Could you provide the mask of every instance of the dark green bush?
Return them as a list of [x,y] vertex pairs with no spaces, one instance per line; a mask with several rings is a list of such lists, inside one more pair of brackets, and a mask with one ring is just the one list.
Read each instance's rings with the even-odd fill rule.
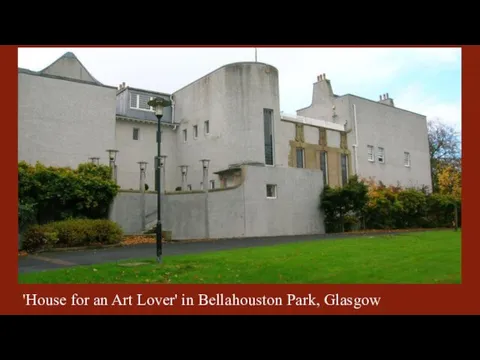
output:
[[27,224],[37,223],[41,224],[73,218],[103,219],[108,217],[109,206],[118,192],[119,188],[111,178],[110,167],[103,165],[98,165],[90,163],[80,164],[76,170],[66,167],[47,167],[39,163],[33,166],[21,161],[18,166],[19,194],[19,223],[20,229]]
[[59,247],[67,247],[84,246],[102,244],[115,244],[121,242],[123,238],[123,233],[120,227],[116,223],[109,220],[101,219],[72,219],[40,225],[32,225],[24,232],[23,249],[30,252],[34,251],[43,250]]
[[353,176],[346,186],[333,188],[326,185],[320,197],[320,207],[324,214],[326,232],[337,232],[350,231],[358,229],[401,229],[424,228],[441,228],[454,226],[455,210],[455,204],[459,211],[459,226],[461,226],[461,204],[449,195],[443,195],[436,193],[427,193],[425,189],[403,188],[399,186],[388,186],[370,181],[360,180]]

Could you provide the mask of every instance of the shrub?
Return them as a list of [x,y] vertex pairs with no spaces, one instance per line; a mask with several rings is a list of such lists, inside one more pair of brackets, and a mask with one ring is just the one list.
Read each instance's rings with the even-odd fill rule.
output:
[[356,176],[352,176],[344,187],[335,187],[325,186],[320,198],[320,208],[323,210],[325,218],[325,226],[327,232],[340,232],[357,229],[360,223],[359,218],[362,218],[363,210],[368,199],[367,193],[368,191],[367,185]]
[[[89,163],[85,164],[80,164],[76,170],[66,167],[47,167],[39,163],[33,166],[21,161],[18,166],[19,192],[19,202],[22,206],[19,210],[19,225],[26,222],[43,224],[53,221],[59,221],[71,218],[83,218],[98,219],[107,218],[109,206],[118,192],[119,188],[111,178],[111,172],[108,166]],[[32,215],[34,219],[28,218],[28,214]]]
[[101,219],[71,219],[40,225],[32,225],[24,233],[23,249],[30,252],[40,250],[46,250],[57,247],[68,247],[83,246],[101,244],[113,244],[121,242],[123,237],[123,233],[120,227],[115,223],[109,220]]
[[461,204],[455,194],[428,193],[425,188],[403,188],[399,186],[386,186],[380,182],[362,180],[352,177],[346,186],[333,188],[326,185],[321,195],[320,207],[324,214],[326,232],[339,232],[356,230],[362,227],[366,229],[397,229],[453,227],[455,216],[455,205],[459,212],[459,226],[461,226]]

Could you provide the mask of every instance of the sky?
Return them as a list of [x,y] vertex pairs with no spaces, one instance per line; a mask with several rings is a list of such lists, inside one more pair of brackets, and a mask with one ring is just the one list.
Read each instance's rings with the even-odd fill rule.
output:
[[[317,75],[325,73],[332,85],[334,93],[340,95],[348,93],[378,101],[380,95],[388,93],[397,107],[426,115],[429,120],[436,119],[448,124],[461,131],[461,49],[457,48],[257,48],[257,60],[274,66],[279,70],[280,108],[286,113],[295,114],[296,110],[311,105],[312,87]],[[129,86],[161,92],[171,93],[222,66],[229,63],[255,60],[255,48],[71,48],[18,48],[18,66],[36,71],[42,70],[68,51],[72,51],[95,78],[106,85],[117,86],[124,81]]]

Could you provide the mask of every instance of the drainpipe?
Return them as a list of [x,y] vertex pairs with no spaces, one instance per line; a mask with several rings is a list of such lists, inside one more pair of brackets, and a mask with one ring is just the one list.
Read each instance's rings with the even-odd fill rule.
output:
[[353,109],[355,132],[355,143],[353,146],[353,147],[355,151],[355,172],[357,176],[358,174],[358,168],[359,170],[358,161],[358,134],[357,119],[357,115],[356,106],[357,105],[353,104]]
[[[174,122],[175,116],[175,103],[173,95],[170,95],[171,106],[172,110],[172,116],[171,114],[172,119],[171,121],[173,125],[175,121]],[[175,124],[173,130],[175,131],[177,127]]]

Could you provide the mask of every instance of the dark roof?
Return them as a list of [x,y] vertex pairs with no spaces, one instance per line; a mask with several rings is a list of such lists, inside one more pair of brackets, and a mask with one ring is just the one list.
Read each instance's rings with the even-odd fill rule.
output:
[[125,87],[117,91],[117,95],[121,94],[124,91],[128,89],[133,91],[142,92],[148,94],[155,94],[161,96],[169,96],[173,95],[169,93],[165,93],[151,90],[136,88],[128,86]]
[[231,173],[232,172],[241,170],[241,167],[233,167],[231,168],[230,168],[222,170],[215,172],[213,173],[217,175],[222,175],[227,173]]

